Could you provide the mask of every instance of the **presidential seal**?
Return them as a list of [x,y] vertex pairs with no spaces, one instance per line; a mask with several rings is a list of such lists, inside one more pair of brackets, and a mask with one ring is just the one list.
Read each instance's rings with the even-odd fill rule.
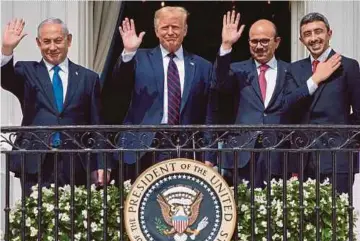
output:
[[236,206],[232,191],[221,176],[214,170],[197,161],[179,158],[166,161],[156,164],[148,169],[138,177],[128,195],[125,206],[125,227],[130,240],[135,241],[167,241],[171,240],[176,241],[189,241],[193,240],[202,241],[224,241],[231,240],[236,224]]

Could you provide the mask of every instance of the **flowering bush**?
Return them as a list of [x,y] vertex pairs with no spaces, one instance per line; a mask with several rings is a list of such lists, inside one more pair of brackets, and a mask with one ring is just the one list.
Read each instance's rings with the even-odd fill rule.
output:
[[[87,202],[87,191],[85,187],[75,187],[75,198],[74,217],[75,223],[75,241],[87,241],[87,216],[91,217],[90,227],[92,240],[102,240],[103,234],[103,190],[97,190],[92,185],[91,192],[91,207],[88,214],[86,210]],[[299,241],[300,210],[299,191],[299,182],[295,177],[287,181],[287,241]],[[304,240],[312,241],[316,239],[316,189],[314,180],[309,180],[303,183],[303,199],[304,213],[303,234]],[[322,241],[332,240],[332,187],[327,179],[324,183],[320,184],[320,206],[319,213],[320,235]],[[283,195],[282,180],[277,181],[273,180],[271,184],[271,233],[273,241],[283,240]],[[241,241],[251,240],[251,214],[250,191],[246,182],[238,185],[238,215],[239,219],[238,230]],[[42,236],[41,241],[54,240],[55,227],[54,196],[54,186],[42,189]],[[113,185],[108,185],[108,203],[107,230],[108,240],[119,240],[120,214],[119,189]],[[255,241],[267,240],[267,188],[254,190],[255,200]],[[59,240],[64,241],[71,240],[70,211],[70,187],[66,186],[59,189]],[[30,241],[37,240],[38,230],[37,187],[34,187],[34,191],[26,201],[26,215],[25,240]],[[344,194],[336,196],[337,227],[336,231],[337,241],[348,240],[349,219],[348,208],[348,194]],[[21,206],[18,202],[10,214],[10,240],[14,241],[21,240]],[[124,196],[129,192],[131,185],[128,180],[124,185]],[[357,218],[354,214],[354,225]],[[356,234],[353,239],[356,240]]]
[[[75,187],[74,196],[74,216],[75,232],[74,239],[78,241],[83,241],[87,240],[87,232],[89,228],[91,232],[91,240],[103,240],[104,215],[103,206],[104,190],[97,190],[94,184],[91,187],[91,206],[88,213],[86,209],[87,205],[87,190],[85,186]],[[42,233],[41,240],[46,241],[55,240],[54,236],[55,230],[55,189],[53,184],[50,188],[42,187],[42,193],[41,228]],[[108,240],[119,240],[120,234],[120,215],[119,188],[113,185],[109,185],[107,191],[107,205],[108,209],[107,224],[107,236]],[[59,188],[59,230],[59,240],[64,241],[71,240],[70,203],[71,203],[71,190],[69,185]],[[25,213],[26,211],[25,222],[25,240],[30,241],[38,240],[38,217],[39,213],[38,206],[38,187],[34,185],[32,194],[26,200]],[[22,229],[21,224],[22,217],[21,206],[21,202],[17,202],[14,208],[10,213],[10,235],[9,240],[16,241],[21,239],[21,233]],[[130,191],[130,181],[124,182],[124,196]],[[90,215],[90,227],[88,228],[87,218]]]
[[[291,178],[287,183],[287,241],[298,241],[300,230],[300,217],[299,182],[298,178]],[[303,236],[304,240],[312,241],[316,239],[316,181],[310,179],[303,183],[303,205],[304,209],[303,224]],[[283,204],[283,180],[276,181],[272,179],[271,184],[271,220],[270,224],[272,240],[277,241],[283,240],[283,217],[284,213]],[[332,186],[329,182],[329,180],[325,180],[320,186],[319,218],[320,232],[320,240],[325,241],[332,240],[333,229],[332,226]],[[238,229],[240,236],[240,240],[250,240],[251,234],[251,216],[250,191],[247,186],[246,181],[238,186],[238,195],[239,199],[238,212],[238,217],[240,221],[238,225]],[[267,233],[267,188],[263,189],[254,189],[255,203],[255,240],[262,240],[266,241]],[[336,223],[336,241],[348,240],[349,223],[348,198],[348,194],[336,195],[336,212],[337,216]],[[356,215],[354,214],[353,222],[355,227]],[[354,233],[354,241],[357,237]]]

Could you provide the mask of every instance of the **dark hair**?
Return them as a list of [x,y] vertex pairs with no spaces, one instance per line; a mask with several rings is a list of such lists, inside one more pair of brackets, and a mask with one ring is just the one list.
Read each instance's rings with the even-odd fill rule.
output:
[[[309,23],[317,21],[320,21],[324,23],[328,31],[330,30],[330,26],[328,21],[326,17],[325,16],[321,14],[316,12],[313,12],[306,15],[301,19],[300,24],[300,29],[301,29],[302,26]],[[301,34],[301,30],[300,30],[300,34]]]

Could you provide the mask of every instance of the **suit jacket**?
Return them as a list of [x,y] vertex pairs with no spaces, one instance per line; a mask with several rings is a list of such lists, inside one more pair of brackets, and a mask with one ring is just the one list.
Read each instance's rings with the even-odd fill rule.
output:
[[[162,56],[160,46],[153,49],[138,49],[134,57],[131,61],[125,63],[120,56],[116,65],[111,79],[105,81],[103,90],[116,89],[119,96],[127,96],[131,93],[128,110],[125,118],[122,124],[129,125],[160,125],[163,117],[164,85],[164,73]],[[212,67],[211,63],[200,57],[184,50],[185,78],[180,110],[180,125],[201,124],[205,124],[208,105],[208,98],[211,81]],[[155,132],[133,132],[132,134],[124,133],[117,141],[118,145],[125,148],[136,149],[149,147],[153,140]],[[124,161],[130,164],[136,161],[135,154],[126,152],[124,156]],[[103,91],[102,96],[106,97],[106,93]]]
[[[214,67],[215,75],[213,88],[217,95],[217,101],[211,99],[211,118],[208,118],[217,124],[243,124],[247,125],[276,124],[288,124],[287,116],[282,111],[282,102],[286,70],[288,63],[277,59],[277,74],[276,85],[270,101],[265,109],[261,94],[256,66],[253,59],[248,60],[231,64],[231,53],[224,56],[218,56]],[[225,140],[223,147],[228,147],[241,146],[249,148],[254,148],[259,136],[259,132],[245,132],[240,134],[230,133]],[[272,173],[281,173],[281,154],[274,152],[271,155]],[[222,152],[222,167],[231,169],[234,165],[234,153]],[[251,153],[241,151],[238,156],[238,168],[244,167],[250,160]],[[263,133],[267,138],[268,144],[273,145],[277,142],[279,133]],[[262,152],[257,159],[261,161],[265,161],[265,156]],[[214,157],[209,159],[215,163]]]
[[[45,64],[43,60],[39,62],[31,61],[19,61],[14,66],[12,58],[7,64],[1,67],[2,75],[1,87],[15,95],[20,101],[23,117],[21,126],[41,126],[64,125],[96,125],[101,124],[101,119],[99,114],[100,108],[100,87],[98,75],[94,72],[69,61],[69,67],[68,86],[64,102],[63,109],[60,113],[57,109],[51,81]],[[34,136],[27,132],[18,133],[15,144],[18,148],[23,148],[29,150],[34,150],[47,149],[51,142],[51,134],[47,131],[36,131]],[[38,163],[44,161],[44,155],[36,154],[27,154],[25,158],[25,172],[32,174],[37,173],[38,167]],[[21,156],[16,154],[12,156],[11,161],[10,170],[18,174],[21,172]],[[60,148],[66,149],[69,148],[78,148],[70,141],[65,141],[66,137],[61,134],[62,144]],[[85,169],[86,166],[84,156],[76,155],[75,161],[76,165],[79,164]],[[91,169],[93,170],[99,167],[96,159],[91,161]],[[86,143],[86,138],[82,140],[77,140],[82,144]],[[67,154],[62,154],[62,158],[68,158]],[[66,132],[71,135],[76,133]]]
[[[359,65],[356,60],[342,56],[341,65],[328,79],[321,83],[315,93],[310,96],[306,81],[312,76],[312,70],[310,57],[290,64],[286,77],[286,82],[284,104],[284,108],[296,110],[290,119],[293,124],[341,124],[345,125],[352,124],[360,124],[360,78]],[[342,133],[337,133],[329,133],[317,140],[313,147],[316,148],[325,148],[339,145],[345,141],[347,136]],[[337,152],[336,156],[337,160],[336,167],[338,173],[347,173],[349,169],[349,157],[347,153]],[[321,152],[321,164],[320,169],[321,173],[328,173],[332,172],[332,156],[330,152]],[[354,162],[355,170],[358,170],[358,161]],[[336,53],[332,50],[329,55],[329,58]],[[353,115],[350,115],[350,110],[351,106],[353,111]],[[306,138],[304,138],[305,143],[306,145]]]

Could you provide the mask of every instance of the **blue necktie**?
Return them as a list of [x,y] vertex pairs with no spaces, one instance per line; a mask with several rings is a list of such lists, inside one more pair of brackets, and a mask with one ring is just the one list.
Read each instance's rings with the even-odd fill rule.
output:
[[[55,96],[55,100],[58,111],[59,112],[61,112],[63,108],[63,88],[62,81],[59,75],[59,71],[62,69],[57,65],[53,67],[53,69],[54,73],[52,81],[54,96]],[[53,146],[56,147],[60,145],[60,134],[59,132],[55,132],[52,141]]]
[[179,125],[180,115],[181,93],[181,91],[179,73],[177,67],[173,59],[177,56],[173,53],[169,53],[168,55],[170,58],[167,74],[168,99],[168,124],[171,125]]

